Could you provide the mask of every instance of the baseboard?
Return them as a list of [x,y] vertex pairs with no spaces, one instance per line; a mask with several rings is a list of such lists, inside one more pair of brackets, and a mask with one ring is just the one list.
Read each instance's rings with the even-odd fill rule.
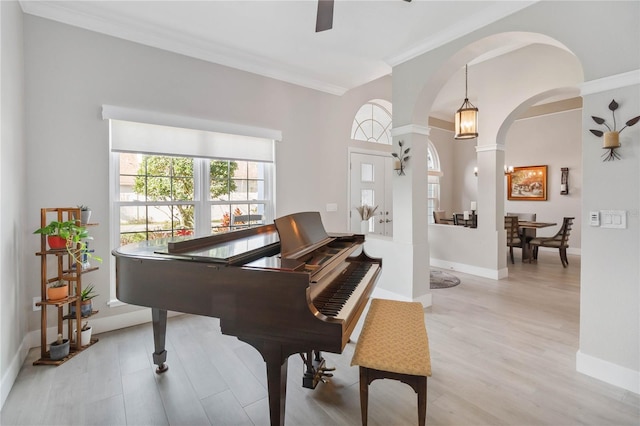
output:
[[0,382],[0,412],[20,371],[29,351],[28,342],[28,338],[26,335],[11,361],[7,369]]
[[496,280],[508,277],[508,269],[506,268],[497,270],[479,267],[472,265],[447,261],[431,258],[429,263],[433,266],[443,269],[461,272],[468,274]]
[[631,369],[585,354],[578,350],[576,356],[576,370],[581,373],[640,395],[640,371],[635,371]]
[[[151,322],[151,312],[150,308],[145,308],[123,314],[104,317],[96,316],[92,317],[88,320],[93,329],[92,333],[97,334],[129,327]],[[28,335],[29,348],[40,347],[40,330],[33,330]],[[57,326],[47,328],[47,342],[53,341],[57,335]],[[183,314],[175,312],[169,312],[167,316],[171,317]]]
[[428,307],[432,305],[432,297],[431,293],[425,294],[416,298],[409,298],[405,296],[383,289],[377,287],[373,290],[371,298],[376,298],[403,301],[416,302],[420,302],[424,308]]

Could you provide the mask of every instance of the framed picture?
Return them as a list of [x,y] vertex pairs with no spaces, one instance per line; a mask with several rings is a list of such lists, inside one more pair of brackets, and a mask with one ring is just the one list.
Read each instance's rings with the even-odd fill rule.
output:
[[512,173],[507,174],[507,196],[508,200],[543,201],[547,201],[547,165],[537,166],[515,167]]

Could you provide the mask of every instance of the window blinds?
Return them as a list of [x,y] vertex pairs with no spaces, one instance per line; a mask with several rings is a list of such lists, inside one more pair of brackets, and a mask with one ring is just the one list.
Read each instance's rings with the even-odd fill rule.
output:
[[274,142],[281,139],[281,132],[274,130],[167,114],[144,111],[127,108],[104,105],[102,111],[102,118],[110,120],[110,135],[111,151],[122,152],[135,152],[160,155],[169,155],[238,160],[269,162],[274,162]]

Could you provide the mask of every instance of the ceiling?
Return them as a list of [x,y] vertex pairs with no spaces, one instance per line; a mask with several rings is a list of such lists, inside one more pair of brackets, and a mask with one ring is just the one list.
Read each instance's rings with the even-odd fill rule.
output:
[[350,89],[391,73],[392,67],[526,7],[536,1],[446,1],[414,0],[410,2],[398,0],[335,0],[333,30],[315,33],[317,0],[259,1],[39,1],[26,0],[20,2],[23,12],[128,40],[338,95]]

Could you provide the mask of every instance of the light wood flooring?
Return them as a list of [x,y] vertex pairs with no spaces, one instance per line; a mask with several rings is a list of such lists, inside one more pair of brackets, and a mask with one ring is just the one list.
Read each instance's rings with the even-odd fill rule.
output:
[[[516,265],[509,264],[509,279],[496,281],[454,272],[462,282],[455,288],[432,290],[433,306],[424,311],[430,341],[433,375],[428,381],[427,425],[640,425],[640,396],[575,372],[575,361],[579,331],[579,257],[569,256],[569,268],[562,268],[558,254],[541,252],[538,264],[523,264],[516,255]],[[220,335],[217,319],[185,315],[169,319],[167,342],[169,372],[156,376],[151,356],[153,349],[152,332],[149,324],[101,334],[98,343],[61,366],[33,366],[32,362],[39,356],[39,348],[32,349],[2,410],[0,424],[6,425],[268,425],[268,409],[264,363],[256,350],[232,337]],[[329,364],[337,367],[334,379],[312,391],[301,387],[302,364],[298,356],[289,359],[286,425],[360,425],[358,369],[350,366],[354,345],[350,343],[342,355],[325,354]],[[369,388],[369,425],[413,425],[417,423],[416,396],[409,386],[390,380],[377,380]]]

